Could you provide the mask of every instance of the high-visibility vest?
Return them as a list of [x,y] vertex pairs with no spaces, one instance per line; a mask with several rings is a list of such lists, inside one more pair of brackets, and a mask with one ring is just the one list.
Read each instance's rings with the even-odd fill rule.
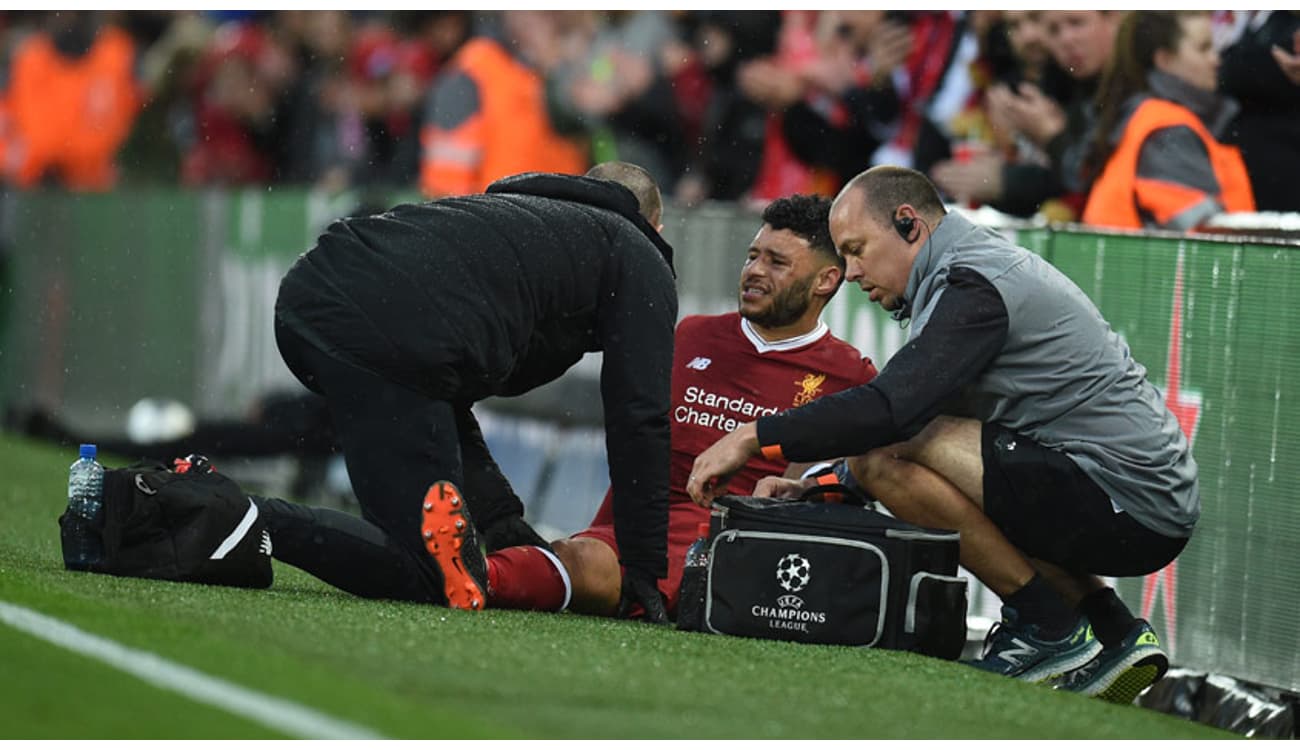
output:
[[[1167,100],[1152,97],[1139,105],[1127,124],[1120,142],[1110,157],[1101,175],[1092,186],[1082,218],[1084,224],[1135,229],[1144,227],[1139,206],[1162,226],[1168,224],[1177,215],[1210,197],[1215,198],[1227,212],[1253,212],[1255,208],[1254,196],[1244,162],[1237,148],[1218,142],[1190,109]],[[1173,126],[1188,126],[1198,135],[1209,153],[1212,167],[1220,188],[1219,195],[1210,196],[1198,189],[1175,182],[1136,175],[1142,145],[1154,131]]]
[[420,188],[429,196],[480,193],[494,180],[521,172],[534,171],[580,174],[586,170],[588,161],[585,150],[553,130],[547,111],[544,82],[541,76],[511,55],[496,41],[479,37],[466,43],[453,59],[447,70],[452,73],[459,71],[470,77],[478,88],[479,111],[450,131],[431,124],[425,126],[421,135],[423,154]]
[[100,30],[90,50],[81,58],[69,59],[59,53],[46,33],[33,34],[17,47],[12,61],[8,102],[11,137],[8,144],[6,177],[19,186],[29,186],[39,182],[48,171],[55,170],[67,188],[87,190],[107,190],[117,178],[113,161],[118,148],[128,136],[142,98],[133,78],[135,46],[128,34],[111,26]]
[[9,114],[9,105],[4,91],[0,91],[0,183],[3,183],[3,175],[16,170],[16,165],[10,167],[10,162],[14,160],[18,149],[11,148],[10,144],[13,139],[11,118]]

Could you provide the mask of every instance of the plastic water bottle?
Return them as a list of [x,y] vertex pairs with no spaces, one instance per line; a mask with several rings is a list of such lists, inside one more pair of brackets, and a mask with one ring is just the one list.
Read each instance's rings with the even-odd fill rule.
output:
[[699,524],[698,537],[688,548],[685,557],[678,606],[678,628],[684,630],[699,630],[703,627],[707,580],[707,573],[710,549],[709,542],[710,523],[706,521]]
[[102,526],[102,500],[104,467],[96,461],[97,449],[94,444],[81,444],[79,459],[71,465],[69,474],[67,519],[70,533],[64,550],[65,566],[73,570],[89,570],[103,558]]

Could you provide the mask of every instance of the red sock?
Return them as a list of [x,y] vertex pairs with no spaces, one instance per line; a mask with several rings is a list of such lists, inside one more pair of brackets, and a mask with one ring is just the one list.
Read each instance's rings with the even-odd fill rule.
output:
[[519,546],[503,549],[487,556],[488,571],[489,605],[494,608],[552,611],[560,611],[567,607],[571,593],[571,585],[563,565],[554,555],[539,547]]

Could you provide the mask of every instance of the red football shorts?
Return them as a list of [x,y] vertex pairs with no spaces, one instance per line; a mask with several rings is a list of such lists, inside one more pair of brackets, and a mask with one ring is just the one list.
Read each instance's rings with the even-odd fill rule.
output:
[[[667,576],[658,580],[657,587],[665,598],[667,611],[670,617],[675,616],[686,551],[698,536],[699,524],[709,521],[710,511],[690,501],[670,500],[667,546],[668,562]],[[590,538],[605,542],[618,556],[619,550],[615,537],[610,499],[608,494],[588,529],[573,534],[574,538]],[[639,606],[630,614],[637,617],[641,612]]]

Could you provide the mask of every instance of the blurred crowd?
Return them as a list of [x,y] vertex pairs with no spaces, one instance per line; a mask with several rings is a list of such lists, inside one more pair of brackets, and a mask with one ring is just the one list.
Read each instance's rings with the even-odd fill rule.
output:
[[[136,11],[0,11],[0,178],[9,186],[104,190],[127,184],[231,185],[296,184],[339,190],[351,187],[417,187],[427,196],[477,192],[499,176],[529,170],[581,172],[591,163],[616,158],[641,164],[681,203],[729,199],[758,204],[795,192],[833,194],[845,180],[874,163],[904,164],[926,172],[953,202],[1060,220],[1120,215],[1124,198],[1088,196],[1100,182],[1107,195],[1136,191],[1142,225],[1190,226],[1205,213],[1158,182],[1218,192],[1217,209],[1299,211],[1300,15],[1287,11],[1227,11],[1177,16],[1172,33],[1141,11],[538,11],[287,11],[266,12]],[[1176,138],[1125,139],[1168,113],[1138,106],[1153,96],[1193,112]],[[1177,163],[1188,148],[1204,159],[1200,166]],[[1225,154],[1240,152],[1241,175]]]

